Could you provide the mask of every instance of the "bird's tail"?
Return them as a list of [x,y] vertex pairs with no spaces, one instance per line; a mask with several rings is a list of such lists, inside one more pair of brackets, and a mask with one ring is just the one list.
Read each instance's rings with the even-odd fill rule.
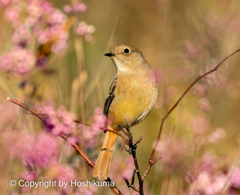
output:
[[[107,131],[105,136],[102,148],[96,163],[93,172],[93,177],[97,177],[97,176],[101,179],[107,180],[110,170],[111,161],[114,147],[117,138],[117,134]],[[108,126],[109,129],[113,129],[111,128]]]

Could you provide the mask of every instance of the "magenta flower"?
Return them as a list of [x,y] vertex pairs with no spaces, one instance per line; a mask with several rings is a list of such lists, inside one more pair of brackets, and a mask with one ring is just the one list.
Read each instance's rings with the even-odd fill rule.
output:
[[76,177],[75,171],[74,171],[72,167],[71,167],[66,164],[63,164],[57,167],[57,180],[66,181],[70,181],[75,179]]
[[85,4],[83,3],[76,3],[73,7],[74,11],[77,12],[85,12],[87,8]]
[[44,13],[43,9],[41,8],[38,1],[30,1],[30,2],[27,7],[27,11],[29,16],[31,16],[35,18],[38,18],[39,19]]
[[49,25],[64,24],[66,22],[67,18],[60,10],[56,9],[55,8],[49,17],[48,17],[47,21]]
[[84,187],[79,187],[77,190],[74,194],[75,195],[93,195],[98,191],[99,187],[93,186],[89,186],[91,187],[86,187],[82,188]]
[[27,181],[31,181],[35,180],[38,176],[38,173],[35,171],[33,171],[29,172],[27,171],[21,174],[21,178],[22,178]]
[[85,41],[92,43],[94,42],[94,39],[91,34],[93,34],[95,31],[95,27],[92,25],[87,25],[87,23],[83,21],[81,21],[78,25],[77,29],[76,30],[76,34],[79,36],[83,36]]
[[24,154],[23,155],[23,160],[25,164],[25,165],[29,166],[30,165],[36,165],[42,168],[45,167],[51,163],[52,165],[57,163],[55,157],[59,155],[59,146],[57,141],[56,138],[49,134],[45,132],[40,133],[37,137],[31,136],[27,137],[25,141],[26,141],[23,147]]
[[85,12],[87,8],[85,4],[83,3],[77,3],[72,6],[74,7],[72,7],[69,5],[64,5],[63,9],[65,13],[70,14],[80,12]]
[[63,10],[65,13],[69,14],[73,13],[73,8],[69,5],[64,5]]
[[189,152],[185,142],[180,138],[174,138],[174,136],[172,134],[171,136],[167,136],[162,139],[159,143],[158,148],[157,146],[156,152],[158,153],[158,157],[164,156],[163,157],[160,161],[161,163],[165,165],[166,169],[164,170],[167,172],[172,172],[173,170],[177,170],[182,164],[184,161],[184,160],[188,153]]
[[135,169],[133,159],[131,156],[128,156],[125,160],[126,166],[125,170],[123,172],[122,177],[123,177],[129,180],[130,179],[132,178],[134,167]]
[[23,75],[27,73],[33,69],[36,60],[33,54],[29,51],[23,48],[15,47],[17,48],[13,48],[9,53],[5,54],[3,54],[0,58],[0,67],[4,72],[8,72],[12,73],[16,75]]
[[46,130],[47,130],[54,135],[58,135],[61,133],[68,135],[72,133],[76,128],[76,124],[74,121],[76,118],[75,114],[68,112],[64,106],[59,107],[59,108],[56,112],[54,109],[54,103],[52,102],[49,103],[44,105],[38,105],[38,109],[47,117],[47,121],[45,124],[45,126]]
[[24,47],[30,43],[31,39],[30,35],[27,28],[26,27],[22,25],[15,29],[14,33],[12,37],[12,42],[16,45],[22,47]]
[[235,188],[240,189],[240,168],[236,167],[232,167],[232,169],[236,169],[234,171],[234,173],[232,181],[232,186]]
[[[76,179],[76,175],[74,169],[66,164],[62,164],[62,165],[55,167],[55,170],[57,174],[56,180],[59,182],[64,182],[68,181],[70,184],[70,181],[72,181]],[[72,187],[71,185],[67,185],[66,188],[61,188],[61,189],[64,193],[68,194],[72,192]]]
[[20,18],[19,13],[19,9],[18,11],[17,7],[7,7],[5,11],[5,18],[10,21],[13,22],[14,26],[19,23],[19,16]]
[[1,0],[0,3],[3,7],[7,7],[7,6],[11,5],[12,1],[11,3],[11,0]]
[[49,2],[45,0],[41,0],[40,3],[40,5],[42,9],[45,13],[49,13],[52,12],[54,8],[52,3]]
[[102,130],[99,129],[103,128],[103,129],[107,128],[107,119],[105,115],[103,114],[102,109],[103,108],[97,107],[96,107],[94,111],[95,114],[93,118],[93,124],[91,126],[92,132],[94,136],[99,134]]

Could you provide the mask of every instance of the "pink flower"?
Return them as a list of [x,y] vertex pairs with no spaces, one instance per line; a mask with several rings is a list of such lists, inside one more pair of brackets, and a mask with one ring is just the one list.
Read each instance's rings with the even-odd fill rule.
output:
[[75,171],[74,171],[72,167],[71,167],[66,164],[61,164],[63,165],[58,166],[57,175],[57,180],[64,181],[70,181],[75,179],[76,177]]
[[74,194],[75,195],[93,195],[98,191],[99,187],[93,186],[89,186],[91,187],[84,187],[86,188],[81,187],[80,186]]
[[39,19],[44,13],[43,9],[41,8],[38,1],[30,1],[32,2],[28,4],[27,9],[28,15],[32,17],[37,18]]
[[31,181],[35,180],[38,176],[38,173],[36,171],[32,171],[30,172],[25,172],[21,174],[21,178],[22,178],[27,181]]
[[50,25],[63,24],[65,23],[67,19],[65,15],[59,10],[58,9],[54,9],[50,16],[49,16],[47,20]]
[[216,143],[220,141],[226,136],[226,132],[225,130],[221,128],[218,128],[210,134],[208,140],[210,143]]
[[158,153],[158,157],[162,156],[164,157],[160,160],[161,162],[161,163],[165,165],[167,169],[164,169],[168,172],[172,172],[173,170],[177,170],[178,167],[183,163],[184,159],[184,158],[187,154],[188,151],[184,141],[183,141],[179,138],[175,138],[172,136],[166,136],[160,141],[156,150]]
[[94,42],[94,40],[91,34],[95,32],[95,27],[92,25],[87,25],[87,23],[83,21],[81,21],[78,25],[77,29],[76,30],[76,34],[80,36],[83,36],[85,41],[92,43]]
[[51,51],[56,54],[60,54],[62,52],[66,49],[68,45],[67,41],[58,41],[51,46]]
[[[72,167],[71,167],[66,164],[63,164],[57,167],[57,178],[56,178],[58,182],[60,181],[64,181],[64,182],[68,181],[69,182],[75,179],[76,177],[75,171],[74,171]],[[68,194],[72,192],[72,187],[71,185],[67,185],[66,188],[62,188],[60,189],[64,191],[64,192]]]
[[4,7],[6,7],[10,5],[11,5],[12,1],[11,3],[11,0],[1,0],[0,4]]
[[46,115],[47,119],[47,121],[45,125],[45,128],[54,135],[58,135],[61,133],[68,135],[72,133],[76,128],[76,124],[74,121],[76,117],[75,114],[68,112],[64,106],[60,106],[58,110],[56,112],[54,109],[54,103],[49,102],[51,103],[44,105],[39,105],[38,107],[44,115]]
[[206,98],[201,98],[200,100],[199,98],[198,104],[198,108],[201,110],[206,111],[206,112],[210,110],[211,107],[210,106],[209,100]]
[[95,27],[92,25],[87,25],[87,23],[83,21],[81,21],[78,25],[76,32],[79,36],[87,34],[91,34],[95,32]]
[[15,22],[19,20],[19,11],[14,7],[10,7],[6,8],[5,14],[5,18],[10,21],[13,22]]
[[36,31],[37,35],[36,33],[38,41],[41,45],[42,44],[48,43],[46,42],[50,39],[51,35],[49,32],[48,28],[47,30],[43,30],[42,32],[42,30]]
[[105,115],[103,113],[101,108],[100,107],[96,107],[94,111],[95,113],[93,120],[93,124],[91,126],[92,131],[94,136],[100,133],[101,132],[103,132],[98,130],[101,128],[107,128],[107,119]]
[[203,134],[207,133],[208,129],[209,131],[209,126],[210,126],[209,122],[205,117],[201,116],[196,116],[198,117],[194,117],[191,122],[192,124],[192,126],[194,133],[199,134]]
[[201,172],[199,175],[197,180],[193,183],[191,187],[190,194],[194,194],[198,192],[202,192],[204,194],[219,194],[227,181],[227,179],[226,175],[220,172],[218,172],[213,175],[212,175],[207,172]]
[[201,84],[197,84],[193,86],[193,92],[194,94],[200,96],[198,95],[202,96],[206,95],[207,91],[207,86]]
[[203,56],[201,47],[198,46],[200,45],[196,45],[191,42],[187,40],[186,42],[185,40],[185,46],[186,50],[185,55],[186,58],[196,59],[198,60],[202,59]]
[[40,5],[44,12],[48,13],[52,12],[54,8],[52,3],[49,2],[45,0],[41,0]]
[[83,3],[76,3],[73,7],[74,11],[79,12],[85,12],[87,8],[85,4]]
[[171,86],[167,87],[166,91],[169,98],[172,98],[177,95],[177,91],[178,92],[176,87],[174,86]]
[[235,188],[240,189],[240,168],[232,167],[235,169],[232,181],[232,186]]
[[72,145],[77,143],[78,141],[79,143],[80,138],[77,136],[73,137],[68,137],[67,142]]
[[13,60],[11,55],[9,54],[5,54],[1,56],[0,59],[0,67],[4,72],[8,72],[12,69],[13,65]]
[[130,156],[125,159],[126,167],[122,174],[122,178],[123,177],[127,179],[131,179],[133,174],[133,171],[135,167],[134,165],[133,158]]
[[21,48],[13,48],[9,53],[5,54],[0,57],[0,68],[5,72],[11,72],[16,75],[22,75],[28,73],[34,67],[35,63],[35,57],[32,53],[25,49]]
[[29,136],[26,140],[24,147],[23,145],[24,150],[23,159],[25,164],[28,165],[37,165],[42,168],[45,167],[51,163],[56,160],[55,156],[58,156],[59,150],[58,152],[59,147],[56,138],[53,137],[49,134],[45,132],[40,133],[37,137],[31,136]]
[[73,8],[69,5],[64,5],[63,10],[65,13],[69,14],[73,12]]
[[17,29],[16,28],[12,37],[12,40],[15,45],[24,47],[28,44],[30,43],[31,39],[30,35],[27,28],[26,27],[22,25],[23,26],[19,26]]

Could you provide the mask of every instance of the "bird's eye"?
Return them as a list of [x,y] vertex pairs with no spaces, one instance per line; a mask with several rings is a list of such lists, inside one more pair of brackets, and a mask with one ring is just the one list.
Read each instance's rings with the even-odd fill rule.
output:
[[130,52],[129,49],[125,48],[127,49],[124,49],[124,53],[129,53]]

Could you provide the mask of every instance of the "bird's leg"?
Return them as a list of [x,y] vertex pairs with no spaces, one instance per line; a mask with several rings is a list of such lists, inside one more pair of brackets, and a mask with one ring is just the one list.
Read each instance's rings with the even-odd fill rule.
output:
[[128,151],[125,147],[125,149],[128,153],[134,155],[135,157],[135,153],[137,148],[137,144],[140,143],[141,139],[142,141],[142,137],[141,137],[135,142],[133,142],[133,137],[131,131],[130,133],[130,128],[128,123],[127,122],[126,120],[127,127],[126,128],[127,134],[129,138],[127,145],[129,146],[129,150]]
[[129,137],[127,132],[119,125],[118,124],[118,128],[122,131],[120,131],[122,139],[123,137],[124,143],[128,145],[129,141]]
[[117,126],[124,134],[125,135],[127,136],[127,132],[119,125]]

